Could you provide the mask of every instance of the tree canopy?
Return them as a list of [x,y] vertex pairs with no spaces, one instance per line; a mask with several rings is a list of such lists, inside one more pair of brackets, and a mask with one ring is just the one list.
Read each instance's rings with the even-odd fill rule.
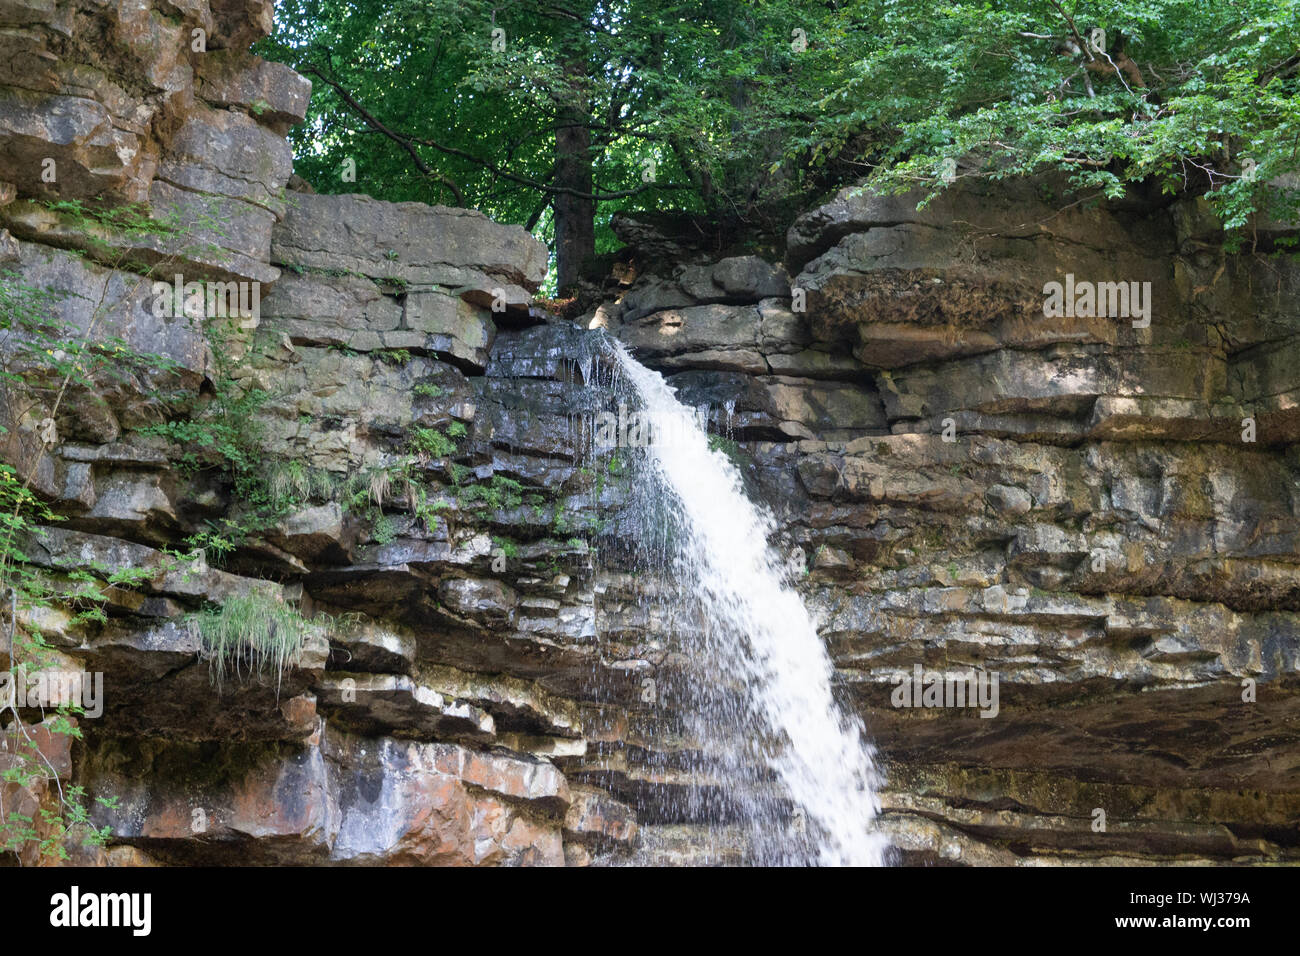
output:
[[[1209,197],[1229,228],[1241,230],[1256,210],[1295,216],[1297,194],[1277,183],[1295,182],[1300,136],[1298,100],[1300,0],[1131,0],[1127,2],[835,0],[286,0],[278,5],[278,29],[260,51],[294,66],[316,83],[309,120],[293,133],[299,172],[323,192],[364,191],[381,198],[476,206],[499,220],[522,223],[549,242],[561,235],[561,277],[575,277],[583,258],[616,245],[607,223],[613,210],[684,210],[724,225],[780,230],[795,210],[835,186],[862,181],[879,189],[942,188],[965,176],[1020,176],[1046,169],[1063,170],[1084,194],[1118,196],[1130,182]],[[341,175],[348,158],[357,166],[356,184]]]

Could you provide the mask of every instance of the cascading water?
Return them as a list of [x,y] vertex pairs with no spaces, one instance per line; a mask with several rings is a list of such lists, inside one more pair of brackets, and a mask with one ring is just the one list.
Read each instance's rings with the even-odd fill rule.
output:
[[724,453],[710,449],[709,438],[692,409],[683,405],[661,375],[640,365],[620,342],[609,343],[623,393],[631,393],[654,432],[643,444],[637,482],[645,525],[667,521],[672,527],[658,535],[664,571],[679,605],[693,610],[682,614],[693,673],[688,728],[701,745],[704,761],[723,795],[710,807],[696,807],[696,818],[743,827],[755,863],[813,862],[828,865],[880,865],[886,862],[887,842],[876,827],[879,778],[860,720],[839,709],[832,695],[832,664],[806,607],[788,580],[789,571],[768,543],[774,520],[746,497],[740,473]]

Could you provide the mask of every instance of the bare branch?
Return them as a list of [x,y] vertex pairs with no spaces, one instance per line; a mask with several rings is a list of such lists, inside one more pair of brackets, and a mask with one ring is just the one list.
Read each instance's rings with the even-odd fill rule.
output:
[[509,172],[495,164],[465,150],[443,144],[428,138],[412,136],[389,128],[368,112],[362,104],[338,82],[313,65],[304,68],[304,72],[317,76],[337,93],[343,101],[374,129],[392,139],[405,149],[421,171],[444,182],[455,192],[458,204],[464,205],[464,200],[451,181],[430,169],[419,156],[414,146],[426,146],[448,155],[463,159],[485,168],[495,176],[527,187],[552,194],[565,194],[594,201],[604,201],[631,197],[654,188],[667,190],[684,188],[676,184],[647,183],[633,189],[610,192],[589,193],[567,187],[557,186]]
[[453,195],[457,205],[464,206],[465,202],[462,192],[452,179],[431,169],[422,159],[409,138],[390,129],[370,113],[345,89],[316,66],[312,65],[305,68],[304,72],[316,76],[332,88],[348,106],[376,131],[386,136],[402,147],[410,156],[419,171],[426,176],[442,183]]

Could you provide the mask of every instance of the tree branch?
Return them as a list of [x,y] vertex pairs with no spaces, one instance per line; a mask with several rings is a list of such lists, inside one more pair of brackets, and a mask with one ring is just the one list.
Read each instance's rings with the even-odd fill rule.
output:
[[426,176],[442,183],[453,195],[458,206],[464,206],[465,202],[463,194],[455,182],[448,177],[431,169],[422,159],[409,138],[393,131],[370,113],[346,90],[338,83],[326,75],[316,65],[310,65],[303,71],[319,78],[333,89],[348,106],[376,131],[386,136],[402,147],[410,156],[419,171]]
[[445,154],[466,160],[484,168],[497,177],[554,195],[565,194],[593,201],[604,201],[631,197],[651,189],[671,190],[685,188],[678,184],[647,183],[633,189],[610,192],[588,193],[570,188],[557,186],[508,172],[491,162],[459,148],[445,145],[431,139],[413,136],[390,129],[365,109],[360,102],[337,81],[328,76],[315,65],[308,65],[303,71],[318,77],[335,91],[345,103],[373,128],[392,139],[406,150],[421,171],[433,177],[442,179],[456,192],[458,204],[464,205],[464,200],[451,182],[429,168],[414,149],[415,145],[427,146]]
[[601,201],[631,197],[653,188],[669,190],[683,188],[676,184],[666,184],[650,183],[631,189],[612,192],[590,193],[568,187],[554,186],[526,177],[511,173],[490,162],[458,148],[444,145],[430,139],[412,137],[413,142],[433,148],[446,154],[465,159],[483,167],[499,177],[524,186],[557,195],[566,194],[582,199]]

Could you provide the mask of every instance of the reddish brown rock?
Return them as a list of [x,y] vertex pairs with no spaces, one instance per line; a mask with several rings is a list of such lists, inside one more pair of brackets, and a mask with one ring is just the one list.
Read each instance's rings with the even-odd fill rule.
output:
[[565,816],[564,829],[566,840],[598,843],[633,843],[636,839],[638,829],[634,811],[629,807],[617,801],[605,791],[594,787],[575,786],[572,793],[572,802]]

